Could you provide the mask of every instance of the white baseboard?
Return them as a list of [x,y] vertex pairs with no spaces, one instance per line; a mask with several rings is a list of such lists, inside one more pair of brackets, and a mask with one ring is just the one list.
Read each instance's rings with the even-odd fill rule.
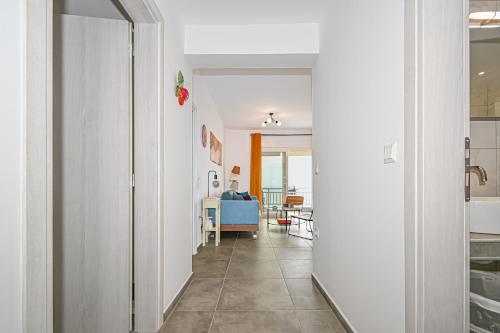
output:
[[163,322],[165,323],[168,318],[174,310],[184,292],[190,284],[194,276],[194,273],[191,273],[190,275],[183,284],[177,292],[175,296],[171,302],[166,308],[163,313]]
[[324,286],[317,277],[317,276],[313,273],[311,274],[313,283],[317,286],[319,290],[323,295],[326,299],[329,305],[337,316],[342,325],[346,331],[348,333],[356,333],[356,332],[353,327],[353,326],[349,321],[345,315],[335,302],[331,296],[327,291]]

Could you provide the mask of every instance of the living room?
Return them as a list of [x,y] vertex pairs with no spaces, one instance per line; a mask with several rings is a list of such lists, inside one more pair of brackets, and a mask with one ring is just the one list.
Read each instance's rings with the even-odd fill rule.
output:
[[[203,69],[193,71],[193,254],[197,253],[199,247],[203,245],[204,229],[208,231],[209,222],[215,227],[217,218],[214,209],[204,213],[203,202],[206,197],[222,198],[220,221],[222,230],[248,232],[257,238],[260,230],[259,226],[278,225],[287,233],[292,220],[287,215],[312,215],[312,130],[311,69]],[[253,203],[228,203],[223,200],[233,199],[233,195],[242,200],[241,194],[247,194]],[[286,203],[288,197],[303,200],[294,205]],[[312,240],[312,228],[309,233],[298,235]],[[288,212],[282,209],[286,206],[295,206],[296,210]],[[215,237],[215,232],[208,232],[207,237]]]

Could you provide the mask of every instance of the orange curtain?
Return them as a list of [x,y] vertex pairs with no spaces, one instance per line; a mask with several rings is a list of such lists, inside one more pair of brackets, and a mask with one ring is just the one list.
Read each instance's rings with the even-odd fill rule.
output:
[[251,153],[250,176],[250,194],[257,197],[259,201],[261,210],[262,210],[262,135],[259,133],[252,133],[251,136]]

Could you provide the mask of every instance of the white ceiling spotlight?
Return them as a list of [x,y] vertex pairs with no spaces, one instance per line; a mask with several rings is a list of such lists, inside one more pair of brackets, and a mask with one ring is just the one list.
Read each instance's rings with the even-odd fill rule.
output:
[[481,72],[480,73],[479,71],[478,76],[482,76],[486,73],[483,71]]
[[282,125],[281,121],[274,119],[274,113],[269,113],[267,119],[262,123],[262,127],[267,127],[268,124],[274,124],[279,127]]

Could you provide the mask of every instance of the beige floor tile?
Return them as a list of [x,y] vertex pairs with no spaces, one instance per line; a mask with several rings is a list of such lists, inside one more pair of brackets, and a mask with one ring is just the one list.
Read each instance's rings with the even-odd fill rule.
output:
[[293,302],[296,309],[313,310],[328,309],[330,308],[323,296],[316,287],[313,283],[311,279],[287,279],[286,282],[287,286]]
[[[234,247],[235,242],[238,236],[238,232],[221,232],[219,247]],[[214,239],[209,239],[209,241],[206,245],[206,247],[215,247],[215,244]]]
[[301,239],[292,236],[288,238],[271,239],[271,244],[272,242],[273,247],[278,247],[293,248],[302,247],[306,248],[310,246],[307,243]]
[[[254,239],[253,237],[253,233],[251,232],[240,232],[238,235],[238,239]],[[267,239],[267,235],[266,231],[262,230],[264,231],[258,231],[257,234],[257,239],[263,239],[261,238]]]
[[213,316],[213,312],[207,311],[187,312],[179,311],[175,311],[170,317],[164,325],[160,331],[160,333],[208,333]]
[[282,260],[283,259],[296,259],[294,260],[303,259],[307,259],[311,260],[312,258],[312,249],[308,247],[306,248],[275,248],[275,253],[278,259]]
[[248,248],[263,247],[267,247],[271,248],[272,246],[271,242],[266,238],[259,238],[255,240],[250,238],[238,238],[235,244],[235,247],[238,248],[243,247]]
[[223,283],[223,279],[206,278],[208,279],[194,279],[182,297],[175,311],[214,311],[216,307],[218,299]]
[[227,268],[229,261],[223,260],[216,260],[209,258],[201,258],[193,257],[193,272],[195,278],[224,278]]
[[222,311],[216,313],[210,333],[299,333],[301,332],[299,324],[293,311],[270,311],[248,312],[240,312]]
[[313,267],[313,260],[279,260],[279,262],[284,278],[311,278],[312,271]]
[[277,262],[273,259],[267,259],[263,260],[237,260],[239,261],[231,260],[229,265],[226,278],[230,279],[237,278],[276,278],[281,279],[283,278],[280,267]]
[[283,279],[229,279],[225,281],[217,309],[220,310],[274,310],[293,309],[293,304]]
[[263,247],[259,247],[249,248],[242,247],[238,248],[235,248],[233,252],[232,261],[247,260],[270,259],[274,259],[275,255],[272,248]]
[[335,315],[331,310],[315,310],[311,311],[296,311],[303,333],[346,333],[340,322]]
[[229,260],[233,251],[233,247],[223,247],[219,246],[217,247],[203,247],[201,248],[196,256],[198,258],[209,258],[217,260]]

